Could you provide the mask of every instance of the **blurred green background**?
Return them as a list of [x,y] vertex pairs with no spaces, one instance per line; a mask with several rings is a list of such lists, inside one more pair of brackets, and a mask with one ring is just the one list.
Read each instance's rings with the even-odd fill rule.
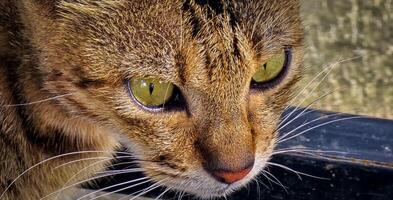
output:
[[[342,60],[353,58],[353,60],[338,64],[316,90],[311,93],[313,87],[309,87],[306,91],[306,95],[302,95],[302,99],[298,99],[294,104],[301,103],[305,96],[309,97],[303,105],[306,105],[329,91],[339,89],[316,103],[312,107],[328,110],[369,115],[386,118],[393,118],[393,0],[302,0],[302,14],[306,29],[306,44],[307,48],[305,60],[305,64],[308,68],[307,74],[299,88],[301,89],[320,72],[330,65]],[[316,82],[321,81],[322,76]]]

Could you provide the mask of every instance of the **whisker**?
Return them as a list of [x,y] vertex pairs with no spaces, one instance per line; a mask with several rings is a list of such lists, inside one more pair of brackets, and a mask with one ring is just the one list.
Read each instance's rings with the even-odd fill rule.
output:
[[[332,157],[326,156],[321,155],[316,152],[316,153],[309,152],[305,151],[294,151],[294,153],[297,153],[306,155],[317,158],[322,159],[328,160],[332,160]],[[346,154],[345,152],[341,152],[342,154]]]
[[[67,185],[79,175],[83,172],[89,169],[93,166],[99,164],[103,162],[107,162],[114,159],[115,158],[109,158],[107,159],[98,161],[93,163],[86,167],[82,169],[77,173],[70,178],[69,178],[65,184],[63,184],[62,188]],[[120,171],[112,170],[110,171],[104,172],[99,172],[96,174],[106,174],[109,172],[110,172],[110,174],[109,176],[118,172]],[[131,157],[129,156],[115,156],[116,159],[127,158]],[[55,199],[58,199],[61,194],[61,192],[59,191],[57,192],[60,192],[56,197]],[[126,162],[128,165],[128,163],[131,164],[135,163],[137,161],[132,161],[134,162]],[[121,173],[125,172],[127,173],[131,173],[128,171],[126,172],[125,170],[120,172]],[[136,169],[140,169],[138,168],[133,168],[132,170]],[[108,175],[101,177],[100,178],[106,177]],[[114,166],[117,164],[114,164],[110,166]],[[93,178],[96,179],[98,178]],[[51,193],[50,195],[52,195]]]
[[[168,83],[168,86],[167,86],[163,100],[165,100],[167,97],[170,86]],[[164,112],[165,107],[165,103],[164,101],[163,108],[162,112]]]
[[223,197],[225,200],[228,200],[227,195],[225,193]]
[[[117,193],[131,188],[144,184],[148,183],[152,180],[146,180],[148,181],[144,181],[140,183],[130,186],[124,187],[126,188],[121,188],[121,189],[111,192],[105,195],[101,196],[102,197],[113,194],[113,193]],[[125,196],[117,200],[120,200],[128,198],[130,195],[126,195],[128,196]]]
[[260,194],[261,196],[260,191],[260,186],[257,180],[258,179],[254,179],[251,181],[255,182],[257,194],[258,199],[256,200],[260,200]]
[[183,200],[182,199],[185,193],[185,191],[181,191],[177,199],[179,200]]
[[[144,178],[140,178],[125,182],[120,183],[106,187],[102,188],[98,190],[96,190],[90,193],[78,198],[77,200],[80,200],[91,195],[107,190],[113,188],[124,185],[140,181],[143,181],[133,185],[131,186],[133,187],[149,182],[149,180],[145,181],[142,180],[150,179],[147,177],[142,177]],[[117,190],[101,195],[98,196],[91,199],[89,200],[92,200],[100,198],[104,196],[105,196],[119,192],[124,190],[124,188],[120,188],[122,189]]]
[[44,196],[46,197],[40,198],[43,199],[56,193],[58,193],[58,194],[55,198],[55,200],[57,200],[65,189],[62,188],[64,188],[66,186],[79,175],[83,172],[89,169],[95,165],[99,164],[103,162],[107,162],[113,159],[114,158],[108,158],[103,160],[97,161],[91,164],[86,167],[85,167],[68,179],[65,184],[63,184],[61,188],[63,189],[63,190],[59,190],[55,192],[49,193],[51,194]]
[[171,188],[167,188],[167,189],[154,199],[155,200],[159,200],[162,196],[166,195],[164,194],[171,190]]
[[[262,173],[261,174],[268,180],[270,181],[268,182],[273,182],[275,184],[280,186],[286,191],[287,191],[286,187],[279,181],[271,179],[268,175],[268,172],[266,170],[262,169]],[[273,178],[276,179],[276,177]],[[274,187],[272,186],[271,186],[272,188]]]
[[[294,152],[301,153],[327,153],[344,154],[348,154],[347,152],[331,151],[316,150],[304,148],[293,148],[295,149],[278,150],[273,151],[271,155],[276,155],[280,154]],[[318,154],[314,154],[316,155]]]
[[358,116],[353,116],[355,117],[350,117],[342,118],[334,120],[320,124],[305,130],[299,133],[287,138],[280,140],[282,141],[277,142],[277,144],[280,143],[284,142],[299,136],[307,132],[323,126],[325,126],[334,123],[347,120],[356,119],[368,118],[370,117]]
[[46,102],[57,99],[64,97],[73,95],[73,93],[67,93],[69,94],[65,94],[52,97],[49,98],[36,101],[27,103],[16,104],[4,105],[0,106],[1,107],[5,107],[5,108],[9,107],[13,107],[26,106],[37,104]]
[[65,166],[71,164],[79,162],[87,161],[91,160],[95,160],[110,159],[114,159],[114,157],[91,157],[93,158],[89,158],[79,159],[67,162],[57,166],[53,169],[51,170],[55,170]]
[[[264,183],[260,178],[256,177],[257,182],[261,184],[266,188],[269,190],[271,190],[271,188]],[[270,185],[270,182],[269,183]],[[272,185],[271,186],[272,188]]]
[[337,89],[335,90],[333,90],[319,97],[307,105],[307,107],[305,108],[298,114],[292,119],[284,124],[278,125],[275,131],[276,132],[280,131],[281,130],[294,121],[302,116],[306,116],[305,115],[316,111],[314,110],[309,109],[313,104],[323,99],[329,95],[333,94],[335,92],[340,91]]
[[134,195],[138,193],[143,192],[150,189],[150,188],[154,188],[152,189],[151,190],[144,193],[140,194],[137,196],[132,197],[130,200],[134,198],[137,198],[142,195],[146,193],[151,191],[152,190],[157,188],[161,186],[159,184],[164,181],[168,179],[166,178],[153,184],[146,188],[133,193],[124,197],[120,199],[117,200],[122,200],[128,198],[129,198]]
[[315,119],[307,122],[301,125],[296,127],[296,128],[281,136],[277,139],[277,143],[281,143],[279,142],[284,139],[297,130],[302,128],[310,124],[324,119],[329,119],[327,118],[332,117],[344,115],[343,113],[334,113],[336,114],[331,114],[322,116]]
[[49,158],[39,162],[36,164],[30,167],[24,171],[13,180],[5,189],[3,193],[1,193],[0,198],[1,199],[11,187],[12,186],[13,186],[15,182],[28,172],[42,164],[62,157],[68,156],[81,154],[98,153],[117,153],[122,154],[133,155],[128,153],[123,152],[107,151],[80,151],[78,152],[72,152],[59,155]]
[[303,92],[305,92],[308,87],[320,76],[324,73],[326,72],[326,73],[318,83],[313,88],[309,94],[309,96],[303,99],[295,108],[292,112],[285,116],[283,120],[280,122],[278,126],[282,125],[282,123],[283,123],[296,111],[309,97],[320,85],[327,77],[337,65],[341,64],[345,62],[351,61],[359,58],[361,56],[359,56],[351,58],[342,60],[341,60],[335,63],[331,64],[331,66],[324,69],[311,80],[294,99],[292,99],[285,109],[288,109],[289,105],[293,103],[293,101],[297,99]]
[[[280,126],[284,123],[285,123],[288,118],[301,106],[311,95],[328,76],[332,71],[340,62],[336,63],[334,63],[331,67],[327,68],[328,70],[327,69],[326,73],[322,78],[311,90],[312,91],[308,93],[310,94],[300,102],[289,114],[285,116],[281,122],[280,122],[278,126]],[[311,83],[316,80],[319,76],[319,75],[315,77]],[[324,73],[320,74],[321,75]]]
[[266,174],[273,178],[275,181],[271,181],[274,183],[280,186],[288,193],[286,185],[285,187],[280,180],[267,170],[263,170]]
[[300,180],[302,180],[301,176],[299,175],[301,175],[313,178],[324,180],[329,180],[331,179],[327,178],[315,176],[301,172],[294,170],[284,165],[271,162],[267,161],[269,162],[265,162],[269,165],[279,167],[287,170],[296,174]]
[[122,173],[126,172],[125,173],[130,171],[131,170],[138,169],[142,170],[142,168],[133,168],[129,169],[117,170],[109,170],[105,172],[99,172],[96,174],[106,174],[111,173],[115,174],[118,173]]
[[97,176],[91,177],[93,178],[86,179],[82,181],[77,182],[62,188],[43,197],[40,200],[48,198],[48,197],[60,192],[61,192],[72,187],[74,187],[87,182],[95,180],[100,178],[104,178],[110,176],[122,174],[137,172],[139,172],[144,171],[141,169],[135,169],[127,171],[115,173],[111,173],[111,171],[106,171],[108,172],[103,175]]
[[309,81],[297,95],[293,98],[292,99],[285,108],[284,110],[288,109],[291,104],[306,91],[309,86],[311,86],[312,82],[313,84],[316,79],[318,79],[324,72],[332,70],[330,69],[336,65],[332,64],[329,64],[331,65],[327,67],[323,67],[323,70],[318,73],[313,79]]
[[[155,187],[151,187],[149,188],[151,189],[147,189],[150,187],[147,188],[141,193],[137,195],[130,199],[131,200],[133,200],[151,191],[160,187],[161,186],[160,184],[165,181],[163,180],[158,182],[157,182]],[[153,186],[155,184],[151,185]]]
[[[139,160],[135,160],[133,161],[121,162],[109,165],[112,167],[114,167],[124,165],[129,165],[138,164],[140,162],[149,162],[147,161]],[[129,168],[131,167],[131,169],[137,169],[135,166],[129,166],[124,169],[118,170],[110,170],[110,172],[121,172],[130,170]],[[123,158],[130,158],[126,156],[122,156],[120,157],[116,157],[120,159]],[[97,174],[104,173],[106,172],[97,172]],[[142,169],[143,168],[138,168],[138,169]]]

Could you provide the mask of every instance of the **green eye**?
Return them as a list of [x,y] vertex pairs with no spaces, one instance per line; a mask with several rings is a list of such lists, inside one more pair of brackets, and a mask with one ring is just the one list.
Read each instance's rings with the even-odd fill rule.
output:
[[138,102],[144,106],[149,107],[157,107],[164,106],[170,100],[173,95],[174,91],[174,86],[172,83],[163,81],[161,80],[152,78],[140,79],[139,78],[130,80],[129,85],[131,92],[133,96]]
[[287,53],[288,52],[284,51],[282,53],[275,55],[268,60],[265,64],[261,65],[257,71],[252,78],[255,83],[264,83],[272,80],[279,76],[281,71],[284,69],[286,62]]

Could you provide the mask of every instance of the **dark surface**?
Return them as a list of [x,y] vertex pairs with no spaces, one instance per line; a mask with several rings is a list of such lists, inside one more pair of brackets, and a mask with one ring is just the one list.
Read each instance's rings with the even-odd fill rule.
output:
[[[270,199],[274,200],[287,199],[301,200],[320,199],[329,200],[333,199],[342,200],[368,200],[372,199],[379,200],[389,200],[393,199],[393,170],[377,168],[370,168],[358,165],[353,165],[315,160],[303,157],[291,156],[281,156],[273,158],[273,162],[283,164],[293,169],[316,176],[330,178],[325,180],[302,176],[300,180],[295,174],[276,167],[271,168],[270,172],[276,176],[287,189],[285,190],[280,186],[273,184],[269,185],[268,180],[261,178],[271,189],[264,189],[260,192],[259,199]],[[239,192],[233,199],[258,199],[257,188],[253,187],[248,194],[247,190]]]
[[[334,160],[343,161],[347,161],[351,163],[357,163],[364,166],[376,166],[385,167],[393,169],[393,121],[363,116],[356,116],[347,114],[326,112],[311,110],[300,110],[291,115],[296,116],[302,112],[307,114],[295,120],[282,130],[282,135],[304,124],[308,124],[296,131],[295,135],[313,127],[318,126],[318,127],[282,144],[277,148],[286,148],[296,146],[302,146],[316,150],[329,151],[336,151],[341,153],[322,153],[326,156],[331,156]],[[292,109],[283,114],[290,113]]]
[[[293,121],[282,129],[281,135],[298,128],[292,135],[304,133],[279,145],[276,150],[287,148],[305,148],[314,150],[306,153],[296,152],[289,152],[274,156],[271,161],[288,167],[294,170],[322,178],[318,178],[302,175],[298,175],[288,170],[272,165],[267,168],[286,188],[272,182],[261,176],[259,187],[255,184],[251,184],[248,188],[241,190],[228,199],[240,200],[249,199],[267,199],[271,200],[286,199],[302,200],[307,199],[318,199],[373,200],[393,200],[393,121],[360,116],[332,113],[310,110],[306,110],[301,117]],[[100,182],[100,188],[124,181],[128,181],[144,175],[141,174],[133,174],[133,176],[119,176]],[[147,186],[145,185],[135,189],[122,192],[130,194]],[[304,110],[299,110],[292,114],[288,122]],[[160,189],[149,194],[150,197],[160,193]],[[170,194],[165,197],[169,199],[175,195]],[[289,109],[284,115],[290,113],[293,109]],[[189,196],[182,199],[189,199]],[[311,130],[314,126],[318,127]]]

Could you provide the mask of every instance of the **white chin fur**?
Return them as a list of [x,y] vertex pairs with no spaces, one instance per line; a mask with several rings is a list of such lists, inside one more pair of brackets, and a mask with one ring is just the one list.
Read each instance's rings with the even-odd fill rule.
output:
[[256,177],[260,172],[266,165],[267,157],[257,156],[254,167],[251,171],[246,177],[239,181],[233,184],[229,185],[221,183],[217,181],[213,178],[206,172],[204,170],[200,170],[191,174],[188,174],[189,177],[192,177],[192,180],[173,180],[166,183],[165,185],[179,191],[184,191],[191,194],[203,199],[211,199],[213,198],[227,196],[234,192],[243,187]]
[[[175,180],[175,179],[165,182],[164,185],[170,188],[173,188],[173,190],[182,191],[195,195],[197,197],[204,199],[210,199],[220,197],[227,196],[243,187],[255,178],[261,171],[265,166],[270,156],[265,156],[257,154],[255,158],[255,163],[253,168],[247,176],[241,180],[235,183],[230,185],[222,183],[216,180],[209,174],[203,169],[185,174],[191,179],[187,180]],[[133,144],[127,141],[127,147],[133,151],[131,152],[140,152],[136,145],[131,145]]]

